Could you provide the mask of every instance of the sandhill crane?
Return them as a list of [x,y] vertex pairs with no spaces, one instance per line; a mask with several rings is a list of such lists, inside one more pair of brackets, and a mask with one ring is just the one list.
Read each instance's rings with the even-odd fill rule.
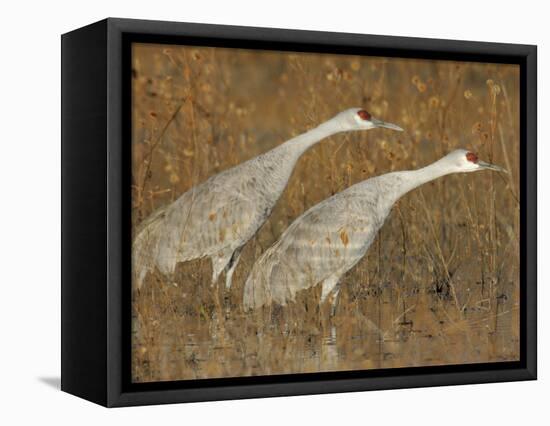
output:
[[360,182],[310,208],[292,223],[273,246],[266,250],[255,263],[245,285],[243,304],[246,310],[274,302],[283,305],[295,300],[296,292],[322,284],[320,305],[331,295],[332,299],[331,315],[334,315],[341,277],[363,258],[396,201],[403,195],[422,184],[451,173],[470,172],[485,169],[504,171],[501,167],[480,161],[475,153],[464,150],[456,150],[430,165],[417,170],[389,173]]
[[172,203],[156,211],[139,226],[133,244],[133,272],[135,285],[140,288],[147,273],[157,268],[164,276],[172,277],[177,263],[207,257],[212,260],[212,286],[225,268],[227,289],[231,286],[232,275],[239,260],[241,249],[266,220],[286,186],[297,161],[306,150],[325,138],[341,132],[386,128],[401,131],[399,126],[376,119],[363,109],[353,108],[341,112],[312,130],[293,138],[269,151],[212,177],[187,191]]

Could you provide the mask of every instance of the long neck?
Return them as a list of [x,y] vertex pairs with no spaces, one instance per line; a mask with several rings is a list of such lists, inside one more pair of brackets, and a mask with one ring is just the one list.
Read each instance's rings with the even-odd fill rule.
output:
[[411,171],[396,172],[403,180],[397,189],[396,198],[397,199],[414,189],[428,182],[449,174],[454,173],[454,169],[450,168],[445,159],[441,159],[425,167]]
[[331,119],[308,131],[289,140],[280,146],[294,153],[299,157],[310,148],[325,138],[340,132],[343,131],[335,119]]

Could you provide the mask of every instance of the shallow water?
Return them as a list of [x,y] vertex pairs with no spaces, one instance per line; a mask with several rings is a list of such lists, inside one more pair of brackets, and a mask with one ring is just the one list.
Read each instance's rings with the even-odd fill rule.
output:
[[[378,129],[337,135],[315,146],[300,159],[286,189],[266,223],[244,249],[229,294],[220,287],[210,287],[211,268],[208,261],[200,260],[179,265],[174,280],[150,274],[140,292],[133,295],[132,377],[136,382],[468,363],[514,360],[519,358],[519,140],[519,66],[495,64],[276,52],[158,45],[135,45],[133,49],[132,190],[132,219],[135,226],[154,211],[212,175],[251,158],[353,106],[365,107],[376,117],[402,126],[404,133]],[[485,172],[448,176],[427,184],[401,198],[364,259],[344,276],[336,315],[331,318],[328,307],[317,307],[321,289],[315,288],[298,295],[297,302],[285,307],[271,306],[247,316],[241,311],[243,284],[254,262],[302,212],[329,196],[371,176],[398,170],[410,170],[429,164],[456,148],[472,149],[483,159],[508,168],[508,175]]]
[[459,312],[450,298],[422,291],[405,298],[406,311],[394,308],[397,294],[393,286],[359,295],[353,294],[344,286],[335,317],[330,317],[329,307],[316,308],[317,289],[303,293],[295,305],[267,308],[252,314],[245,314],[219,291],[195,296],[200,301],[195,308],[180,305],[189,295],[182,297],[181,289],[159,283],[154,287],[149,283],[134,301],[134,313],[133,366],[133,379],[138,382],[260,375],[355,370],[516,360],[519,354],[518,309],[513,296],[513,286],[509,286],[510,297],[501,297],[497,315],[483,307]]

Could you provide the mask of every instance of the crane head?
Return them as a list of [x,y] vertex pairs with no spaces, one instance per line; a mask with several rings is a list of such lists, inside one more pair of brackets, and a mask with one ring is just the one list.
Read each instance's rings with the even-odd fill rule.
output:
[[485,162],[479,159],[476,153],[463,149],[459,149],[450,153],[441,160],[454,172],[470,172],[487,169],[507,173],[505,169],[499,166]]
[[361,108],[352,108],[342,112],[335,117],[339,123],[342,131],[361,130],[366,130],[374,128],[386,128],[398,131],[403,131],[403,129],[396,125],[388,122],[385,122],[374,117],[366,110]]

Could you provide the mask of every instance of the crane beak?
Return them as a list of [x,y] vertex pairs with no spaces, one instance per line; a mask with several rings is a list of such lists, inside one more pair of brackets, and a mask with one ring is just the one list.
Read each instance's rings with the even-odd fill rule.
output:
[[391,129],[397,131],[402,131],[404,130],[400,127],[394,124],[382,121],[372,117],[371,121],[375,127],[378,127]]
[[482,161],[478,161],[477,164],[481,167],[479,168],[492,170],[505,173],[507,173],[509,172],[505,169],[499,166],[488,163]]

